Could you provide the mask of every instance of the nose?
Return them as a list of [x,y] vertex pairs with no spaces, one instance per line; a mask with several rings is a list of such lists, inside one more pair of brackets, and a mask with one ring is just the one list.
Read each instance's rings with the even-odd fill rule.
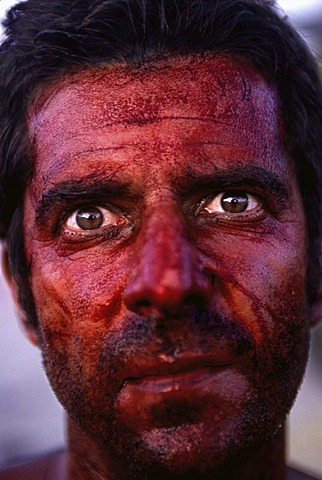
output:
[[133,271],[129,278],[124,294],[125,303],[128,309],[138,314],[146,314],[156,312],[163,314],[177,314],[184,306],[191,306],[198,307],[205,304],[209,300],[212,288],[210,279],[203,269],[198,253],[198,248],[188,236],[186,223],[177,206],[163,205],[148,214],[137,239],[136,256]]

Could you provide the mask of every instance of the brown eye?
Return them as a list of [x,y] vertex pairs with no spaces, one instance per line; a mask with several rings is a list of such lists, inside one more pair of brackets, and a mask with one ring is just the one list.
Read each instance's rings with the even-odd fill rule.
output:
[[240,192],[232,193],[228,192],[223,195],[221,199],[221,204],[222,208],[225,212],[232,213],[239,213],[243,212],[247,209],[249,202],[248,195],[245,193],[238,193]]
[[242,191],[225,191],[227,192],[222,192],[214,197],[206,199],[202,202],[198,214],[226,214],[230,215],[247,213],[261,208],[261,203],[257,197],[246,192]]
[[67,219],[64,224],[64,228],[66,231],[75,232],[89,231],[96,230],[113,226],[119,226],[124,224],[128,221],[119,213],[110,209],[97,206],[89,206],[87,207],[83,207],[73,212]]
[[77,211],[75,219],[77,224],[81,229],[86,230],[91,230],[99,228],[102,224],[104,219],[102,212],[98,208],[94,207],[87,208],[83,208]]

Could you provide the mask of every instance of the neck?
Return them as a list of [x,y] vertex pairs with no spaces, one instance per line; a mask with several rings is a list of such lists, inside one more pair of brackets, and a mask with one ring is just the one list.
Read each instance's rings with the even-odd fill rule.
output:
[[[109,457],[105,449],[97,445],[97,443],[86,435],[75,423],[69,420],[68,425],[68,458],[66,476],[66,480],[86,480],[90,478],[93,480],[124,480],[133,477],[124,465],[118,466],[112,461],[113,455]],[[260,449],[250,456],[236,468],[233,461],[234,466],[230,467],[219,473],[214,472],[205,476],[205,479],[218,480],[286,480],[286,473],[284,453],[285,449],[285,435],[284,428],[283,428]],[[195,477],[193,475],[183,479],[181,475],[179,480],[190,480]],[[148,478],[147,480],[157,480]]]

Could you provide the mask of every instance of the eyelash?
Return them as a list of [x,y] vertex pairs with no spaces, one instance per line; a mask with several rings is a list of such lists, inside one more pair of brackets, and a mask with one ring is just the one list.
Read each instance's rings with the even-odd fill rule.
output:
[[[265,207],[264,202],[259,195],[244,189],[239,189],[235,188],[213,193],[203,198],[199,204],[195,216],[199,215],[218,218],[227,219],[234,221],[244,220],[254,218],[265,212]],[[229,197],[247,197],[247,201],[246,210],[239,212],[229,212],[224,210],[223,201],[225,196]],[[208,204],[215,203],[214,207],[218,207],[222,209],[212,212],[210,212],[210,206],[208,212],[202,212],[203,207],[206,211]],[[258,204],[247,210],[249,204],[254,203],[254,201]],[[218,198],[217,202],[214,201]]]
[[[109,239],[117,237],[120,233],[127,226],[133,230],[134,226],[129,215],[114,205],[106,204],[102,204],[94,200],[86,204],[79,204],[76,208],[74,206],[64,211],[60,217],[57,227],[57,233],[61,233],[66,241],[74,242],[77,241],[84,241],[102,237]],[[260,196],[256,193],[252,193],[245,189],[232,188],[209,194],[201,200],[198,204],[194,206],[194,216],[203,218],[203,222],[208,218],[211,220],[222,221],[227,223],[240,221],[249,222],[254,222],[264,219],[267,215],[267,208]],[[117,225],[101,226],[96,229],[82,230],[69,230],[63,227],[70,217],[82,209],[93,208],[93,207],[110,211],[113,214],[118,215],[125,220],[123,225]],[[201,211],[207,203],[213,202],[216,197],[220,195],[230,194],[236,193],[240,195],[245,194],[251,196],[258,201],[259,205],[258,209],[238,213],[214,212],[202,213]]]
[[94,208],[103,209],[109,211],[114,215],[119,215],[125,220],[124,225],[125,225],[132,226],[130,216],[123,212],[113,205],[107,204],[102,204],[94,200],[87,203],[81,203],[78,205],[74,205],[67,209],[63,210],[57,221],[55,228],[55,234],[62,234],[65,239],[73,241],[74,240],[92,239],[103,235],[108,238],[115,237],[122,230],[123,225],[113,225],[100,227],[96,229],[72,230],[65,227],[69,219],[78,212],[83,209],[96,207]]

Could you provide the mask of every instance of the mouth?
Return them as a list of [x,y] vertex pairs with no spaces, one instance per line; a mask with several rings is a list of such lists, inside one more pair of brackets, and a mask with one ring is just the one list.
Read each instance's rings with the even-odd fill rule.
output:
[[189,390],[196,390],[205,389],[209,383],[213,381],[213,377],[229,367],[229,365],[223,365],[214,367],[210,366],[207,366],[192,368],[174,373],[169,373],[161,375],[148,375],[141,378],[128,379],[126,383],[139,390],[143,393],[160,394],[164,394],[174,392],[182,392]]
[[238,360],[226,349],[222,349],[214,354],[209,355],[193,354],[189,353],[176,356],[172,356],[161,354],[148,363],[138,365],[132,369],[131,375],[127,376],[123,383],[121,390],[132,393],[137,399],[158,397],[163,398],[173,396],[186,395],[188,396],[192,394],[196,395],[201,392],[205,392],[224,374],[236,366]]
[[116,407],[118,414],[125,420],[127,425],[139,430],[158,428],[168,428],[185,424],[207,423],[207,418],[213,418],[223,411],[223,405],[230,405],[234,398],[239,398],[241,390],[244,396],[244,377],[238,370],[236,363],[227,360],[218,362],[218,357],[215,362],[208,358],[199,358],[180,360],[168,365],[161,365],[157,363],[132,377],[128,377],[124,383],[117,400]]
[[173,355],[161,354],[156,356],[153,360],[133,366],[124,380],[123,386],[129,383],[146,385],[147,389],[150,385],[154,384],[155,388],[164,386],[169,382],[174,385],[179,384],[185,385],[189,379],[194,381],[201,373],[214,374],[218,374],[219,372],[240,362],[241,360],[240,356],[236,357],[231,350],[222,345],[215,353],[207,354],[202,354],[198,353],[192,354],[190,352]]
[[154,342],[139,350],[134,347],[122,366],[122,376],[118,375],[118,391],[114,403],[115,414],[124,428],[141,433],[158,429],[177,427],[184,425],[208,425],[210,420],[215,424],[225,423],[236,407],[244,401],[249,384],[249,373],[254,365],[254,347],[248,336],[242,332],[233,333],[221,332],[215,337],[208,336],[203,343],[200,338],[188,337],[185,342],[173,341],[169,349],[163,348],[168,344]]
[[166,355],[160,355],[157,361],[152,362],[148,365],[137,369],[134,376],[126,379],[123,386],[130,385],[135,388],[147,393],[164,393],[187,390],[205,388],[208,382],[212,380],[213,376],[230,367],[233,363],[232,359],[227,354],[218,356],[194,357],[188,356],[177,359]]

